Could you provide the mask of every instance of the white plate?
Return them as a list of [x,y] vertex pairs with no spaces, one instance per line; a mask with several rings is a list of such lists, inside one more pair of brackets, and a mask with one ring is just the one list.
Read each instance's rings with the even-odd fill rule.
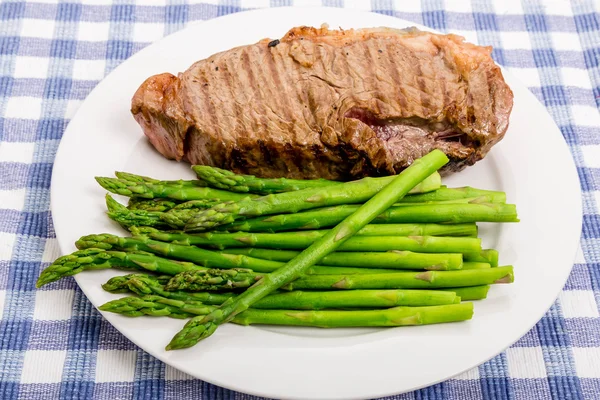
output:
[[[543,315],[553,302],[567,279],[578,244],[581,224],[581,197],[576,169],[560,132],[544,108],[524,86],[506,72],[505,77],[516,95],[509,133],[484,161],[446,180],[450,186],[466,185],[506,191],[509,201],[517,204],[522,223],[486,226],[481,230],[485,246],[499,249],[502,264],[515,264],[515,284],[493,287],[488,300],[476,303],[473,321],[433,326],[383,329],[344,329],[328,330],[293,328],[223,326],[210,338],[189,350],[166,352],[163,348],[185,322],[179,320],[144,318],[131,319],[106,312],[103,316],[133,342],[165,363],[206,381],[239,391],[276,398],[346,399],[378,397],[413,390],[445,380],[490,359],[524,335]],[[171,179],[193,176],[187,165],[165,160],[150,147],[129,111],[132,94],[146,77],[156,73],[182,71],[197,60],[238,45],[253,43],[265,37],[279,38],[291,27],[304,24],[318,26],[324,21],[337,28],[388,26],[401,28],[415,24],[387,16],[339,9],[300,9],[278,8],[231,15],[191,26],[148,47],[127,60],[94,89],[71,122],[63,137],[55,163],[52,184],[52,209],[57,236],[63,253],[74,251],[74,241],[84,234],[105,232],[124,233],[105,216],[104,191],[94,181],[93,176],[110,176],[118,170]],[[76,280],[95,307],[117,297],[103,291],[99,285],[115,274],[112,270],[78,274]]]

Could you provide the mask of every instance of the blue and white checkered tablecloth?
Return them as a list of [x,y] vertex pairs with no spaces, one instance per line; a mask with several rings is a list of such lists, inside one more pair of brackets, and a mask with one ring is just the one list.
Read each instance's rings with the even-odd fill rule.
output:
[[[201,2],[148,0],[130,1],[77,0],[57,3],[51,0],[0,2],[0,399],[247,399],[254,398],[198,381],[160,362],[132,344],[103,319],[70,278],[35,291],[34,283],[40,271],[59,255],[49,208],[49,187],[55,153],[67,123],[91,89],[117,65],[148,44],[191,23],[250,8],[291,5],[292,1],[245,0]],[[451,31],[494,47],[493,57],[526,83],[555,119],[570,147],[578,169],[583,193],[584,223],[580,249],[571,276],[554,306],[526,336],[505,352],[490,361],[451,380],[393,399],[600,399],[600,6],[597,2],[552,0],[543,2],[521,2],[517,0],[471,1],[448,0],[347,2],[331,0],[322,5],[361,8],[395,16],[443,31]]]

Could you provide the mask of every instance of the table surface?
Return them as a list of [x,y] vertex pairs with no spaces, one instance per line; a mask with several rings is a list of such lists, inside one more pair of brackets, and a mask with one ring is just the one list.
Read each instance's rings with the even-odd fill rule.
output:
[[192,378],[160,362],[132,344],[103,319],[70,278],[36,290],[34,284],[39,272],[60,255],[49,210],[49,187],[54,158],[65,127],[92,88],[117,65],[147,45],[191,23],[253,8],[294,5],[349,7],[389,14],[442,31],[452,32],[494,47],[493,58],[521,79],[547,108],[560,128],[577,165],[583,193],[584,218],[581,245],[571,275],[555,304],[533,329],[509,349],[488,362],[448,381],[391,399],[600,399],[600,50],[600,5],[585,1],[476,1],[432,0],[400,2],[384,1],[264,1],[120,1],[84,0],[58,4],[51,0],[37,2],[7,1],[0,3],[0,399],[17,399],[255,399]]

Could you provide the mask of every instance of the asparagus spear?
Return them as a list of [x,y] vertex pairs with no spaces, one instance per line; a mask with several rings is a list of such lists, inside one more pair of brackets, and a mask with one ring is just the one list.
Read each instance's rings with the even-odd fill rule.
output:
[[195,180],[160,180],[149,177],[121,171],[116,171],[115,176],[119,179],[125,181],[140,183],[144,183],[164,185],[191,186],[199,187],[207,186],[204,182]]
[[198,270],[203,268],[191,263],[164,259],[148,253],[138,251],[134,252],[108,251],[96,248],[87,248],[59,258],[42,271],[36,283],[36,287],[39,287],[67,276],[71,276],[86,270],[97,270],[114,268],[144,270],[162,273],[163,274],[174,275],[189,270]]
[[[397,206],[391,207],[371,222],[375,224],[404,223],[452,223],[450,224],[481,222],[518,222],[517,214],[515,205],[509,204],[497,204],[488,203],[484,204],[441,204],[414,206]],[[226,224],[216,229],[229,231],[264,232],[273,232],[285,230],[306,229],[316,229],[334,226],[357,210],[360,206],[348,204],[322,208],[291,214],[270,215],[265,217],[251,218]]]
[[[237,315],[245,311],[259,300],[302,275],[304,271],[338,248],[349,238],[382,212],[404,196],[417,184],[444,165],[448,160],[444,153],[438,150],[434,151],[419,159],[393,179],[390,184],[371,193],[372,197],[357,211],[280,269],[263,277],[257,284],[245,291],[234,300],[225,302],[219,309],[203,317],[192,318],[167,346],[167,350],[189,347],[211,335],[220,324],[230,321]],[[348,184],[339,184],[327,190],[329,194],[311,189],[268,196],[263,199],[306,192],[298,197],[302,201],[322,201],[326,198],[335,198],[336,188],[345,187],[345,196],[352,198],[357,193],[371,190],[368,179]],[[311,197],[306,197],[306,193],[312,191]]]
[[[348,310],[344,311],[328,310],[321,311],[271,310],[249,309],[233,317],[231,322],[242,325],[258,324],[308,326],[327,328],[342,327],[385,327],[419,325],[464,321],[472,318],[473,310],[472,303],[464,303],[421,307],[404,307],[400,306],[386,309],[372,310]],[[118,313],[132,317],[144,315],[157,316],[169,316],[175,318],[188,318],[196,315],[203,316],[211,312],[216,312],[215,307],[207,306],[200,303],[188,303],[181,301],[166,299],[155,296],[146,296],[142,298],[132,297],[114,300],[101,306],[100,310]]]
[[419,325],[453,322],[457,322],[471,319],[473,314],[473,307],[472,303],[455,304],[423,307],[395,307],[386,309],[374,310],[338,311],[331,310],[315,311],[269,310],[249,309],[233,317],[232,322],[241,325],[261,324],[276,325],[308,326],[325,328],[344,327],[385,327]]
[[498,262],[499,256],[498,251],[493,249],[485,249],[481,251],[473,253],[464,253],[464,261],[475,262],[481,262],[488,263],[494,268],[498,266]]
[[95,177],[96,181],[104,188],[113,193],[131,197],[140,197],[149,199],[156,198],[166,198],[183,201],[193,200],[216,199],[223,201],[238,201],[255,196],[250,194],[243,194],[230,192],[204,187],[199,183],[196,185],[191,185],[174,181],[163,183],[135,182],[123,180],[117,178],[101,177]]
[[[344,266],[351,265],[355,267],[370,268],[405,269],[414,270],[450,270],[461,269],[463,264],[462,259],[462,255],[457,253],[416,253],[408,251],[392,251],[388,252],[334,252],[324,257],[320,262],[321,265],[336,266]],[[245,255],[257,258],[278,261],[288,261],[292,259],[300,253],[299,251],[289,250],[279,250],[256,248],[233,248],[223,250],[222,253],[229,254],[236,254]]]
[[477,286],[466,287],[452,288],[445,288],[444,291],[451,291],[461,298],[462,301],[478,300],[485,299],[489,290],[490,285],[481,285]]
[[[319,239],[326,236],[330,231],[324,230],[322,231],[288,232],[272,233],[249,233],[243,232],[231,233],[205,233],[191,234],[171,232],[152,232],[148,234],[150,238],[164,242],[172,242],[221,249],[232,247],[258,247],[280,249],[302,249],[306,248]],[[403,250],[426,253],[453,253],[476,252],[481,250],[481,242],[480,238],[460,237],[413,236],[362,236],[360,231],[357,235],[349,239],[339,247],[340,251],[378,251]],[[377,231],[378,225],[373,225],[364,228],[373,228],[372,233]]]
[[[484,285],[495,283],[513,283],[513,266],[505,266],[496,268],[447,271],[406,272],[396,272],[384,274],[328,275],[307,275],[285,285],[282,289],[289,290],[317,290],[340,289],[413,289],[458,287]],[[247,269],[234,269],[224,270],[208,269],[210,270],[187,271],[176,275],[169,280],[165,287],[168,291],[178,290],[195,291],[215,291],[248,288],[270,274],[257,273]]]
[[154,316],[166,316],[174,318],[184,319],[192,317],[196,315],[205,315],[215,310],[215,306],[205,305],[199,302],[186,302],[167,298],[155,295],[148,295],[141,297],[126,297],[110,301],[98,307],[99,310],[104,311],[122,314],[131,317],[136,317],[145,315]]

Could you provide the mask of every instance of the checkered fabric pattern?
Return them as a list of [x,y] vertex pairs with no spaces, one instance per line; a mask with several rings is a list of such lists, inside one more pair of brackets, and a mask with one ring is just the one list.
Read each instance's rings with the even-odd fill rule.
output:
[[[292,1],[258,0],[191,2],[131,1],[75,0],[58,4],[50,0],[30,1],[5,1],[0,3],[0,398],[5,399],[249,399],[253,397],[216,387],[182,374],[137,348],[106,322],[69,278],[36,291],[33,285],[40,271],[59,255],[49,208],[49,185],[55,154],[66,125],[88,93],[110,71],[144,46],[197,20],[204,20],[250,8],[291,5]],[[600,399],[600,11],[598,3],[579,1],[520,2],[515,0],[475,1],[454,1],[448,0],[348,2],[329,0],[322,5],[361,8],[395,16],[443,31],[452,31],[494,47],[493,58],[520,78],[544,104],[560,128],[576,162],[583,192],[584,222],[580,249],[570,278],[554,306],[531,331],[508,350],[483,365],[445,382],[392,399]],[[296,1],[297,5],[321,5],[320,1]]]

